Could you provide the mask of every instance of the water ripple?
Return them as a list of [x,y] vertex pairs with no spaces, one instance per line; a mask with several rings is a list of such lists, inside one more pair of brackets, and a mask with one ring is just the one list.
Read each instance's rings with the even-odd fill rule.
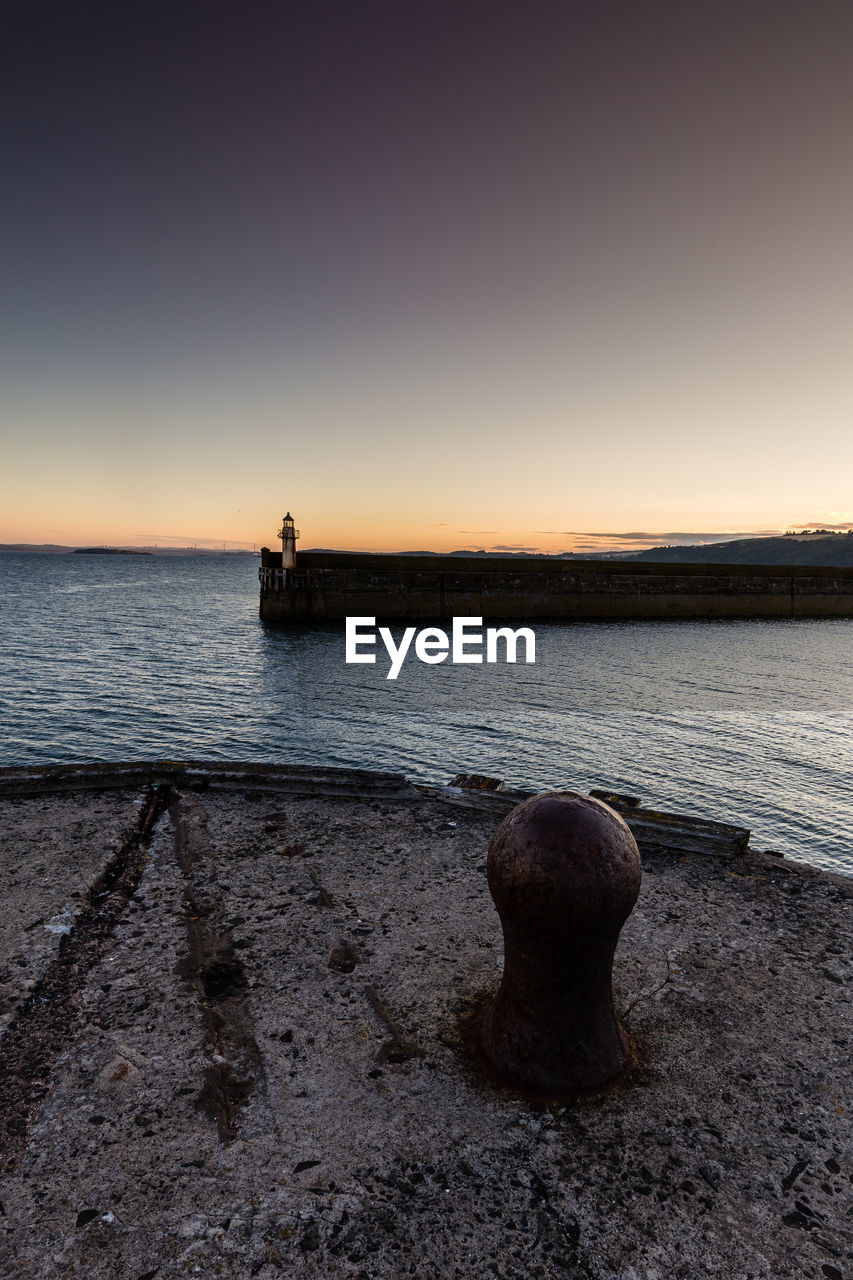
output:
[[538,627],[535,666],[427,666],[409,660],[396,683],[385,679],[387,664],[345,666],[341,627],[281,630],[258,620],[256,560],[237,557],[4,556],[0,555],[4,607],[0,622],[0,762],[7,765],[164,757],[258,760],[390,768],[424,781],[445,781],[461,770],[498,775],[516,787],[604,787],[634,792],[655,806],[749,825],[755,847],[771,847],[825,867],[853,872],[848,778],[853,764],[853,623],[846,620],[570,624]]

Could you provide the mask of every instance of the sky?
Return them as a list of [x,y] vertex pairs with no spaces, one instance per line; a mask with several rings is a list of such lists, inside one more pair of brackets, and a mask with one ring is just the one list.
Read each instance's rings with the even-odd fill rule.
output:
[[305,547],[448,550],[459,548],[602,549],[853,522],[853,247],[853,9],[846,0],[715,3],[522,0],[289,0],[285,3],[42,4],[35,0],[7,16],[0,56],[0,271],[0,542],[274,546],[283,511],[292,510]]

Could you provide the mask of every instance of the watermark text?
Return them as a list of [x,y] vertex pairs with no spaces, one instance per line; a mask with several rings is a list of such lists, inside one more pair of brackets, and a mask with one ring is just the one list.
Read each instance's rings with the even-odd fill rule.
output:
[[384,646],[390,663],[386,679],[396,680],[413,645],[415,657],[424,664],[433,665],[449,660],[454,664],[517,663],[520,645],[527,664],[535,663],[536,640],[534,631],[526,626],[515,629],[504,627],[483,629],[481,617],[453,617],[451,635],[439,627],[429,626],[422,628],[406,627],[398,644],[388,627],[379,627],[377,633],[375,617],[347,617],[345,631],[345,659],[347,663],[375,664],[377,660],[376,647],[379,638]]

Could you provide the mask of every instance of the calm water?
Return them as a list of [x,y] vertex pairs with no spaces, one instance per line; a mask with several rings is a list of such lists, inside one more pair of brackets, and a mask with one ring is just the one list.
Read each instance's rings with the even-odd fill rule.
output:
[[747,825],[756,848],[773,848],[822,866],[853,873],[850,780],[853,769],[853,621],[616,623],[537,626],[537,663],[532,666],[425,666],[411,658],[395,683],[385,679],[384,653],[376,666],[344,664],[343,627],[284,631],[258,621],[257,560],[251,557],[20,556],[0,553],[0,765],[165,757],[249,760],[390,768],[422,781],[445,782],[462,769],[502,777],[511,785],[540,788],[604,786],[640,795],[650,805]]

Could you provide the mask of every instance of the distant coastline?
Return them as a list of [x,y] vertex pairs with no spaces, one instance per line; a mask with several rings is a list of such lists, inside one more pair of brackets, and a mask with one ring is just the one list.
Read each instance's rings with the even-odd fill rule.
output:
[[396,553],[365,553],[316,548],[298,554],[304,559],[304,555],[381,556],[390,561],[394,556],[442,561],[465,559],[483,561],[526,562],[652,562],[689,565],[693,564],[727,566],[791,566],[837,568],[853,567],[853,530],[848,533],[816,531],[761,537],[730,538],[714,543],[663,545],[642,550],[625,549],[603,552],[560,552],[457,550],[451,552],[407,551]]
[[257,553],[245,548],[184,547],[149,546],[144,548],[76,547],[54,544],[0,544],[0,554],[5,553],[24,555],[64,555],[76,553],[95,554],[127,554],[157,556],[234,556],[251,557]]
[[[372,557],[388,561],[398,557],[429,559],[438,563],[463,559],[512,562],[599,562],[603,561],[656,562],[729,566],[768,565],[836,568],[853,567],[853,530],[845,533],[820,530],[787,533],[783,535],[727,538],[721,542],[665,545],[639,550],[631,548],[601,552],[551,552],[459,549],[449,552],[420,551],[384,552],[358,552],[329,548],[311,548],[301,554],[347,557]],[[75,547],[53,544],[0,544],[0,553],[27,554],[113,554],[163,556],[258,556],[258,552],[244,548],[150,545],[142,547]]]

